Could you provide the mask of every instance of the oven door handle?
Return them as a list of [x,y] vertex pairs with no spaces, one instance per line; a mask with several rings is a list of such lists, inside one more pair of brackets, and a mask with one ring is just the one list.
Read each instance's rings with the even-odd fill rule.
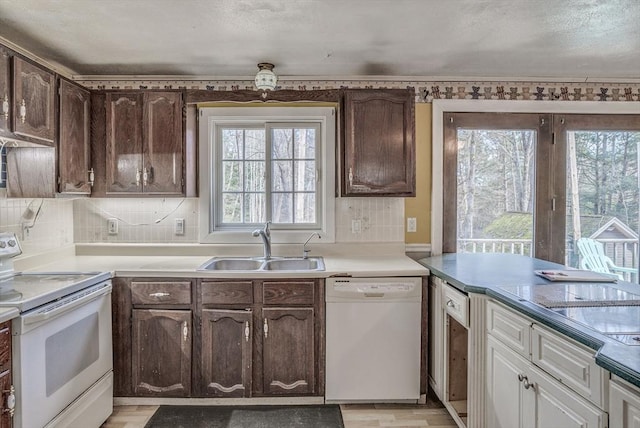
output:
[[22,322],[25,326],[34,324],[54,318],[81,306],[85,305],[107,294],[111,294],[112,286],[108,286],[91,293],[66,302],[57,302],[52,309],[48,310],[46,307],[39,311],[28,314],[22,316]]

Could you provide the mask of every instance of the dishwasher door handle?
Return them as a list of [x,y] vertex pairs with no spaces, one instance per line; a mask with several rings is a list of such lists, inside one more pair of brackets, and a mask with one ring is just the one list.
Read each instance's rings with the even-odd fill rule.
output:
[[364,295],[367,298],[381,298],[385,296],[385,293],[369,293],[365,292]]

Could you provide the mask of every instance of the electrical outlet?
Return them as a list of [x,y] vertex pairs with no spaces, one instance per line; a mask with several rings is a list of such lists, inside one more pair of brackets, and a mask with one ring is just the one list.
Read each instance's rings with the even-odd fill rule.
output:
[[184,235],[185,233],[185,220],[182,218],[176,218],[175,220],[174,227],[174,231],[175,235]]
[[359,219],[352,219],[352,234],[361,233],[361,220]]
[[417,230],[417,221],[415,217],[410,217],[408,218],[407,219],[407,232],[416,232]]
[[115,218],[108,218],[107,221],[108,234],[111,235],[117,235],[118,233],[118,220]]

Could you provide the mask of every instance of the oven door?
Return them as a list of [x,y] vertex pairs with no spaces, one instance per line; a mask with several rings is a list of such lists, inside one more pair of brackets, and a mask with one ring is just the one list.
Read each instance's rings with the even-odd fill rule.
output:
[[14,331],[13,364],[16,393],[16,409],[14,427],[43,427],[105,375],[112,371],[111,298],[111,283],[106,282],[76,293],[61,300],[24,313],[13,321]]

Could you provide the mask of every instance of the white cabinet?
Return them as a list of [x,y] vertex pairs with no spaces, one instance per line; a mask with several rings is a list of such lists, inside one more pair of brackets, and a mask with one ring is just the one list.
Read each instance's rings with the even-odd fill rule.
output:
[[609,428],[640,428],[640,388],[637,387],[615,376],[611,380],[610,385]]
[[487,341],[487,427],[500,428],[601,428],[606,426],[607,414],[567,388],[495,338],[489,335]]

